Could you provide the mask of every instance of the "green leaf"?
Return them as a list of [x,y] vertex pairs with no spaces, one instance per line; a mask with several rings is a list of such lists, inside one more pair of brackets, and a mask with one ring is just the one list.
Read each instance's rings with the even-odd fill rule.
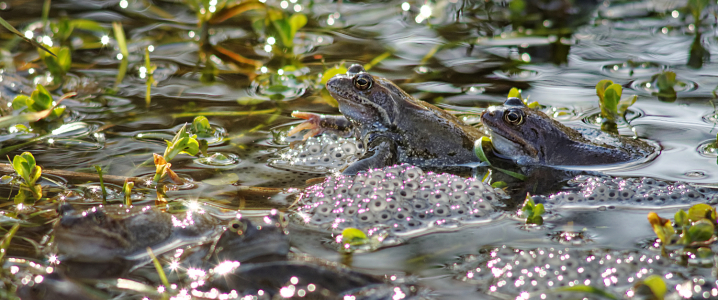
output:
[[203,116],[197,116],[193,121],[191,127],[192,134],[193,133],[199,135],[211,135],[212,129],[210,124],[207,118]]
[[620,100],[618,104],[617,111],[619,115],[623,116],[626,112],[628,108],[634,104],[637,100],[637,95],[632,95],[634,96],[629,96]]
[[681,227],[690,225],[690,223],[688,215],[684,210],[681,209],[675,213],[674,220],[677,226]]
[[604,98],[605,91],[607,87],[613,84],[614,83],[610,80],[601,80],[596,86],[596,91],[599,98],[600,102],[602,102]]
[[658,75],[656,80],[656,84],[660,92],[661,91],[672,91],[674,88],[677,82],[676,81],[676,73],[671,71],[667,71]]
[[482,136],[480,139],[475,141],[474,146],[474,152],[481,162],[484,162],[490,166],[491,165],[484,151],[484,143],[491,143],[491,139],[490,138],[486,136]]
[[53,104],[52,105],[53,100],[50,94],[42,85],[38,84],[35,89],[30,96],[34,103],[32,107],[34,112],[45,110],[52,108]]
[[649,275],[642,283],[647,286],[648,286],[651,291],[656,298],[657,299],[663,299],[668,290],[666,285],[661,276],[657,275]]
[[714,231],[714,226],[711,221],[706,219],[702,219],[691,226],[688,230],[687,234],[690,242],[702,242],[710,240],[713,235]]
[[0,16],[0,24],[4,27],[9,31],[18,36],[27,42],[39,48],[40,48],[48,53],[53,56],[55,56],[55,54],[43,45],[37,42],[32,39],[27,38],[4,19]]
[[350,227],[342,230],[342,243],[347,243],[351,245],[361,245],[367,243],[369,240],[365,233],[359,229]]
[[301,13],[296,13],[291,16],[289,20],[290,30],[290,38],[292,38],[293,39],[296,34],[298,30],[305,26],[307,23],[307,16]]
[[670,244],[670,238],[676,233],[672,225],[670,220],[661,218],[654,212],[650,212],[648,215],[648,220],[652,227],[658,238],[662,241],[663,245],[667,245]]
[[13,111],[14,110],[18,110],[24,108],[30,108],[34,102],[31,98],[25,95],[18,95],[13,99],[12,104]]
[[491,185],[491,187],[496,188],[504,188],[508,186],[506,182],[502,181],[496,181],[498,182],[493,182]]
[[74,28],[95,32],[100,33],[106,33],[107,31],[100,23],[93,21],[85,19],[77,19],[69,21]]
[[523,99],[521,94],[520,90],[514,87],[512,87],[508,94],[507,98],[516,98]]
[[695,205],[690,208],[687,214],[688,218],[691,222],[696,222],[705,219],[712,221],[716,221],[716,212],[715,208],[711,207],[710,205],[701,203]]
[[129,58],[129,54],[127,46],[127,42],[125,36],[123,28],[120,22],[113,22],[113,27],[115,38],[117,42],[121,52],[123,56],[123,60],[127,59]]
[[550,290],[553,292],[569,292],[586,293],[610,299],[618,300],[618,298],[612,294],[606,291],[592,286],[582,285],[575,285],[573,286],[563,287]]
[[323,75],[320,82],[324,86],[330,79],[339,74],[345,74],[348,70],[344,66],[338,65],[338,66],[326,70]]
[[67,72],[71,67],[72,59],[70,51],[71,50],[67,47],[61,47],[57,55],[57,63],[61,70],[63,74]]

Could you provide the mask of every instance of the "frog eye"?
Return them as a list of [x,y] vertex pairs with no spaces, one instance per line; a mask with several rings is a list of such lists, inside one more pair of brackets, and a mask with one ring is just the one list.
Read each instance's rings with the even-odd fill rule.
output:
[[504,121],[512,125],[520,125],[524,121],[522,113],[520,111],[512,110],[508,110],[504,115]]
[[240,220],[231,220],[233,221],[229,222],[229,230],[233,232],[235,232],[239,235],[242,235],[246,229],[246,224]]
[[372,87],[372,79],[370,75],[366,74],[360,74],[354,78],[354,85],[357,89],[362,90],[366,90]]

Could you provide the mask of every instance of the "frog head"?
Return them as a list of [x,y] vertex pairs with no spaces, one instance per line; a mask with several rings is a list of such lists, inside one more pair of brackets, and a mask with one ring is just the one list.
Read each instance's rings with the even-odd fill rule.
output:
[[400,117],[399,111],[405,111],[408,106],[416,106],[416,100],[387,79],[371,75],[360,65],[355,64],[350,67],[345,75],[337,75],[327,82],[326,86],[331,95],[338,101],[340,112],[358,126],[369,126],[389,128],[396,127]]

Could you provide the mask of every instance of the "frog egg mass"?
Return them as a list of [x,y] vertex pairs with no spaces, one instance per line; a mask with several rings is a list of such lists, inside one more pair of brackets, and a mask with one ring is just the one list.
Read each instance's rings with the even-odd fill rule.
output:
[[288,147],[279,152],[277,156],[268,161],[270,166],[282,169],[287,169],[297,171],[322,173],[338,169],[354,161],[364,153],[363,146],[352,138],[343,138],[333,134],[326,134],[309,138],[300,145],[293,147]]
[[634,292],[630,289],[652,275],[660,276],[668,286],[693,286],[693,282],[708,284],[704,288],[709,291],[716,288],[716,283],[698,277],[686,280],[690,275],[681,273],[670,258],[663,257],[658,253],[647,251],[615,251],[597,250],[591,251],[555,248],[543,248],[524,250],[505,247],[481,250],[478,254],[464,255],[456,262],[446,266],[456,280],[476,285],[478,291],[485,292],[501,299],[587,299],[595,299],[596,295],[587,292],[561,290],[569,287],[585,285],[595,287],[615,295],[625,294],[630,295]]
[[374,169],[351,176],[340,175],[327,178],[325,182],[308,188],[300,196],[297,216],[306,224],[335,232],[339,232],[348,227],[359,228],[371,235],[381,229],[400,236],[422,233],[430,229],[455,228],[461,224],[488,222],[502,214],[495,208],[502,205],[502,200],[507,197],[502,190],[493,188],[474,178],[464,178],[449,174],[425,173],[419,168],[405,164],[380,169]]
[[682,206],[709,201],[713,203],[718,199],[711,190],[700,187],[695,187],[684,182],[669,182],[648,178],[628,178],[624,179],[605,176],[600,177],[581,175],[569,181],[566,188],[562,191],[549,196],[534,196],[534,201],[543,202],[546,206],[577,207],[607,206],[616,207],[637,207]]

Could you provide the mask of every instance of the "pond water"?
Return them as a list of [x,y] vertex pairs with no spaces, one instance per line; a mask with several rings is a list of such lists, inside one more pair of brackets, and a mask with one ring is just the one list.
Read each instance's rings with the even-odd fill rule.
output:
[[[575,297],[612,298],[598,292],[557,291],[557,287],[593,286],[619,298],[641,296],[640,282],[650,275],[661,275],[672,297],[718,298],[718,282],[715,277],[715,245],[704,244],[702,257],[686,255],[672,247],[664,257],[647,216],[653,210],[666,219],[698,202],[715,205],[717,176],[715,91],[718,87],[717,11],[715,4],[694,8],[702,1],[478,1],[456,0],[416,1],[195,1],[49,1],[49,22],[43,23],[43,1],[0,1],[0,15],[29,39],[70,50],[71,63],[65,72],[55,73],[42,52],[7,31],[2,31],[0,115],[19,115],[11,106],[16,94],[30,95],[38,82],[44,84],[57,101],[63,93],[78,93],[62,102],[66,112],[57,119],[0,128],[0,148],[10,159],[26,151],[32,153],[45,175],[39,182],[45,194],[41,200],[15,203],[20,180],[6,169],[0,184],[0,219],[4,232],[16,224],[22,224],[3,253],[2,297],[14,297],[17,286],[23,299],[131,299],[171,297],[230,298],[244,295],[211,292],[213,281],[197,288],[195,268],[170,266],[183,254],[208,245],[240,215],[258,221],[279,214],[290,244],[292,260],[317,265],[335,262],[348,267],[331,275],[349,282],[377,283],[352,272],[374,275],[389,282],[371,290],[333,291],[314,295],[298,283],[278,282],[276,298],[353,299],[425,298],[446,299],[547,299]],[[517,215],[526,187],[515,188],[516,180],[493,170],[488,182],[507,181],[511,186],[505,191],[481,190],[497,198],[475,219],[458,215],[421,223],[419,230],[388,230],[386,239],[347,254],[336,241],[339,231],[302,220],[302,209],[293,205],[303,190],[333,173],[363,150],[354,140],[327,136],[301,143],[301,136],[287,137],[286,132],[301,122],[290,115],[292,111],[339,114],[321,81],[354,63],[362,64],[374,75],[388,78],[415,97],[456,112],[473,124],[488,106],[502,104],[513,86],[560,122],[573,127],[601,128],[596,84],[605,78],[623,86],[623,96],[637,95],[618,131],[660,144],[659,156],[636,164],[591,169],[613,177],[595,177],[596,173],[575,178],[550,171],[533,176],[530,183],[547,209],[543,226],[529,226]],[[186,233],[171,233],[180,243],[152,246],[169,276],[171,287],[157,291],[163,284],[149,258],[98,247],[98,251],[143,261],[118,273],[96,275],[88,270],[111,269],[106,262],[82,262],[82,268],[58,259],[55,243],[60,204],[70,204],[85,211],[103,202],[95,165],[102,167],[110,207],[123,204],[122,180],[135,177],[132,205],[156,207],[156,214],[184,214],[199,211],[209,213],[218,227],[199,237]],[[215,132],[207,137],[208,154],[180,154],[171,160],[171,169],[185,179],[184,184],[148,184],[155,172],[151,154],[165,152],[166,142],[197,116],[206,116]],[[631,197],[592,202],[598,186],[619,192],[631,191]],[[260,266],[244,272],[281,281],[285,273],[265,274]],[[477,172],[472,179],[449,177],[448,182],[481,182],[483,173]],[[153,83],[148,88],[145,53],[149,54]],[[126,39],[126,51],[117,33],[120,26]],[[668,72],[675,72],[675,81],[662,82]],[[299,279],[320,282],[317,273]],[[271,299],[272,292],[251,297]],[[328,151],[336,158],[321,162]],[[438,181],[431,172],[421,177]],[[586,202],[573,203],[573,194]],[[425,224],[439,224],[427,230]]]

